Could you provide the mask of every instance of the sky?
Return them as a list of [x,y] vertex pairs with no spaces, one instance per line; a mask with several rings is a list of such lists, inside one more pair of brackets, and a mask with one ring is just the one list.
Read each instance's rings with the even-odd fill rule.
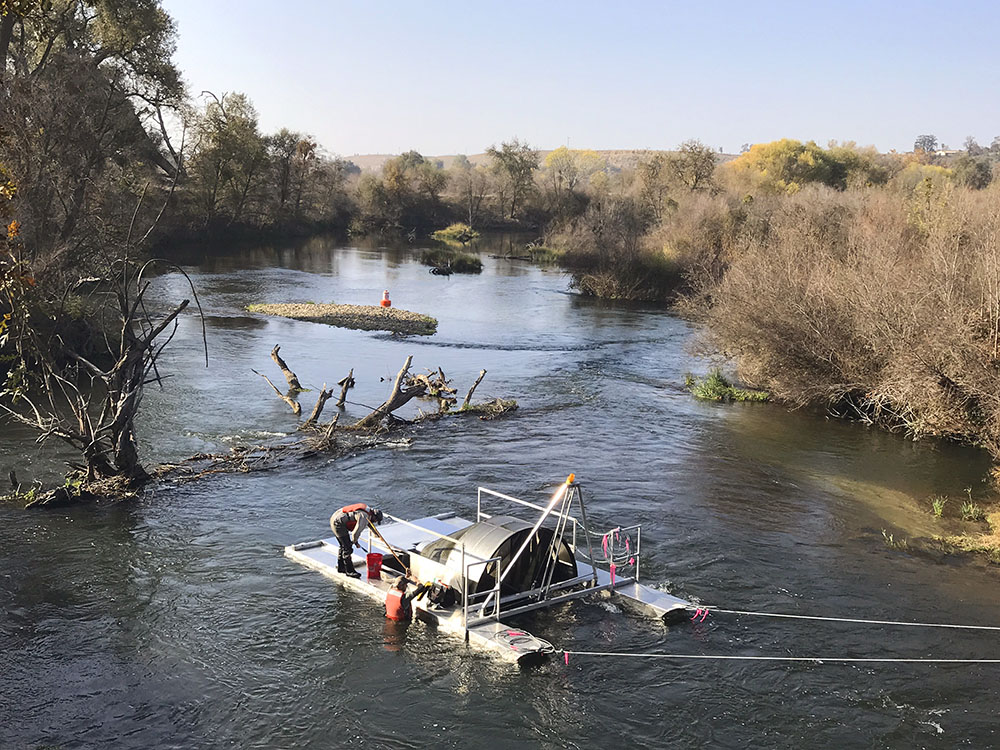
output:
[[343,155],[418,151],[426,155],[473,154],[516,135],[536,148],[669,149],[692,137],[731,154],[743,145],[789,137],[825,144],[833,139],[906,152],[918,135],[928,133],[957,149],[970,134],[986,146],[1000,131],[1000,62],[994,37],[1000,21],[1000,2],[943,3],[842,0],[838,2],[585,1],[393,0],[348,2],[311,0],[161,0],[178,26],[177,60],[192,94],[242,91],[253,101],[265,133],[284,127],[313,135],[328,152]]

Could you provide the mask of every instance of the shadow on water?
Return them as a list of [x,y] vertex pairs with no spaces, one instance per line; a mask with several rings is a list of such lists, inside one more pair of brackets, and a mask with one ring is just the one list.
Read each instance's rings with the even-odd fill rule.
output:
[[[572,658],[514,670],[418,622],[400,632],[386,624],[379,607],[282,558],[283,545],[328,535],[328,514],[343,503],[366,500],[406,518],[473,506],[477,484],[538,501],[570,470],[581,476],[595,526],[643,523],[643,574],[649,584],[716,606],[808,614],[1000,623],[994,571],[944,564],[888,550],[872,530],[885,525],[921,531],[934,526],[920,506],[931,493],[958,495],[981,478],[987,462],[978,451],[905,439],[768,405],[719,405],[696,402],[682,388],[684,372],[705,368],[686,351],[694,328],[660,310],[598,303],[569,294],[561,272],[498,258],[505,246],[479,242],[485,270],[478,276],[435,277],[419,264],[417,247],[314,239],[304,243],[185,258],[208,315],[211,368],[201,361],[200,323],[186,316],[162,365],[176,376],[146,395],[140,434],[147,457],[166,460],[293,432],[297,421],[250,368],[274,374],[268,355],[275,343],[306,385],[315,390],[355,369],[354,403],[380,403],[403,358],[412,353],[417,369],[441,366],[462,391],[486,367],[481,396],[516,397],[523,408],[503,421],[457,420],[412,428],[396,447],[337,460],[314,459],[266,473],[215,477],[181,487],[162,485],[129,506],[36,514],[0,506],[0,596],[5,692],[0,708],[5,747],[383,747],[588,747],[627,740],[637,746],[898,747],[991,746],[999,692],[992,667],[735,663]],[[668,627],[622,613],[610,602],[579,602],[536,613],[517,624],[565,649],[669,653],[993,657],[994,640],[966,633],[765,620],[713,614],[703,623]],[[439,318],[435,337],[410,339],[252,315],[248,303],[299,300],[373,303],[387,287],[396,305]],[[30,476],[55,475],[67,455],[36,449],[27,434],[3,428],[0,457]],[[182,276],[158,277],[154,297],[163,305],[185,291]],[[352,403],[342,420],[366,412]]]

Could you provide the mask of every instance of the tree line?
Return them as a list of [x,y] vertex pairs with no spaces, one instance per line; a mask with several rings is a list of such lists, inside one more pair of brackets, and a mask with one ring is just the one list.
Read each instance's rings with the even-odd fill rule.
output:
[[[82,450],[91,476],[135,472],[133,419],[144,384],[156,379],[157,341],[189,301],[179,301],[163,320],[147,314],[143,304],[144,256],[152,242],[325,230],[417,234],[460,220],[478,228],[533,228],[584,293],[607,297],[678,302],[706,323],[715,349],[735,356],[747,379],[794,403],[818,403],[906,426],[915,433],[940,434],[981,443],[1000,457],[1000,406],[996,405],[1000,296],[995,281],[998,138],[985,148],[970,138],[961,154],[939,147],[934,136],[920,136],[910,154],[881,153],[849,143],[818,144],[788,139],[753,145],[730,161],[696,140],[613,164],[595,151],[559,148],[544,155],[518,137],[490,146],[480,164],[460,155],[448,165],[410,150],[368,173],[323,149],[310,135],[286,129],[264,134],[250,99],[239,93],[189,95],[173,60],[177,29],[157,0],[0,0],[0,351],[6,371],[0,402],[30,420],[44,435],[60,437]],[[112,305],[84,293],[90,277],[113,284]],[[104,393],[96,415],[86,397]],[[66,407],[77,420],[67,428]]]

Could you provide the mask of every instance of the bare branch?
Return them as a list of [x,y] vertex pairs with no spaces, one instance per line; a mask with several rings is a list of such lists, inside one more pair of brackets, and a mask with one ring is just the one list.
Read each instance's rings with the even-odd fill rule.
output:
[[488,372],[484,369],[483,369],[465,397],[462,407],[464,409],[469,406],[474,392]]
[[404,405],[413,398],[423,395],[427,389],[426,384],[420,384],[404,389],[402,386],[412,362],[412,355],[407,357],[406,361],[396,377],[389,398],[381,405],[357,423],[354,427],[363,428],[374,427],[383,418]]
[[312,427],[317,423],[326,402],[333,394],[333,390],[326,390],[326,383],[324,383],[318,396],[317,401],[309,418],[298,429],[303,430]]
[[251,371],[260,376],[269,384],[281,400],[285,401],[292,409],[296,416],[301,415],[301,405],[291,397],[281,393],[279,389],[273,384],[267,376],[251,368]]
[[336,401],[336,406],[340,408],[344,408],[346,401],[346,396],[349,389],[353,388],[355,384],[355,380],[353,377],[353,367],[347,376],[339,381],[338,381],[337,385],[341,386],[341,392],[337,402]]

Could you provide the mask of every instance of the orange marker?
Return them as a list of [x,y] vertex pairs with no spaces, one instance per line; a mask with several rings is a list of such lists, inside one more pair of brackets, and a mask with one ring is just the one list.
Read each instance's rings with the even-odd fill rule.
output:
[[391,302],[389,298],[389,294],[388,290],[384,290],[383,297],[380,303],[381,306],[386,308],[391,307]]

